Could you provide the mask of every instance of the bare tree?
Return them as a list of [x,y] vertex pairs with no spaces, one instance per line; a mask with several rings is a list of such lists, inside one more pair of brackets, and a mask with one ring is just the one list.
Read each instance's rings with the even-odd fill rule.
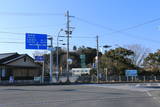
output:
[[150,49],[148,48],[146,48],[138,44],[134,44],[132,45],[126,45],[125,47],[128,49],[133,51],[134,52],[134,56],[133,54],[131,58],[133,64],[134,64],[139,67],[142,67],[142,65],[144,61],[144,60],[150,52]]

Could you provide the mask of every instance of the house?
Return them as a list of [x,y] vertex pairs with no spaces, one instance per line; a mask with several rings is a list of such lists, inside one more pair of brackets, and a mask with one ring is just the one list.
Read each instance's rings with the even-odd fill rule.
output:
[[10,80],[8,79],[12,76],[14,79],[15,80],[30,80],[35,79],[33,78],[41,75],[41,65],[40,65],[36,63],[35,63],[33,58],[26,54],[10,53],[3,53],[5,54],[0,54],[0,76],[1,80]]

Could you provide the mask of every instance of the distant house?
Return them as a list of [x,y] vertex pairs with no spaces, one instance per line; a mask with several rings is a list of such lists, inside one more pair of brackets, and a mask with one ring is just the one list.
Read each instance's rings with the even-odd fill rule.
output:
[[34,79],[34,77],[40,76],[41,72],[41,66],[39,64],[35,63],[33,58],[26,54],[10,53],[3,53],[5,54],[0,54],[0,76],[1,80],[10,80],[8,79],[12,76],[15,80],[30,80]]

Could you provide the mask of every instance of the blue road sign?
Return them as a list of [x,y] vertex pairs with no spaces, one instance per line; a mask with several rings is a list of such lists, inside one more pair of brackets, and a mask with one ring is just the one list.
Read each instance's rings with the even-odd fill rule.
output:
[[125,70],[125,75],[128,76],[137,76],[138,71],[136,70]]
[[30,33],[26,33],[26,49],[39,49],[46,50],[47,48],[47,35],[45,34],[38,34]]
[[44,60],[44,56],[35,56],[35,61],[39,62],[43,62]]

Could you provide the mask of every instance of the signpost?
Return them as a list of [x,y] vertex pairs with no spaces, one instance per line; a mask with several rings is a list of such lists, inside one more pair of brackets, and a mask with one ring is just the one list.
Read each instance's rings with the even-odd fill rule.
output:
[[30,33],[26,33],[26,49],[40,49],[38,50],[42,49],[40,50],[46,50],[47,48],[47,35],[45,34],[38,34]]
[[128,76],[137,76],[138,71],[136,70],[125,70],[125,75]]
[[71,65],[73,61],[71,60],[73,59],[68,59],[67,61],[69,65]]
[[[52,55],[53,45],[52,46],[53,38],[52,37],[48,38],[47,37],[49,35],[45,34],[40,34],[30,33],[26,33],[26,39],[25,46],[26,44],[26,49],[30,49],[43,50],[47,50],[48,49],[47,42],[48,39],[52,42],[50,42],[51,46],[50,44],[49,48],[51,52],[50,55],[50,83],[52,83],[52,73],[53,69],[52,71],[53,67],[52,69],[53,65],[53,59]],[[38,60],[42,60],[40,59],[42,58],[38,59]]]
[[137,78],[135,77],[138,75],[138,71],[136,70],[125,70],[125,74],[127,77],[127,82],[129,79],[129,77],[132,77],[132,81],[133,81],[133,77]]
[[44,62],[44,56],[35,56],[35,61],[40,62]]
[[35,61],[38,62],[42,62],[43,63],[43,67],[41,79],[41,82],[43,85],[44,81],[44,56],[35,56]]
[[[28,49],[43,50],[47,50],[48,49],[47,42],[48,39],[51,41],[50,50],[51,48],[50,52],[51,50],[50,59],[50,81],[52,84],[52,69],[53,63],[52,50],[53,46],[52,48],[52,42],[53,38],[52,37],[48,38],[47,37],[49,35],[45,34],[40,34],[30,33],[26,33],[26,36],[25,41],[26,39],[25,44],[25,48]],[[45,59],[41,56],[37,56],[36,59],[38,61],[42,61],[43,60]],[[43,71],[44,70],[44,66],[43,67]],[[43,64],[44,65],[44,60],[43,63]]]
[[82,55],[80,55],[81,62],[81,66],[82,68],[86,68],[86,66],[85,61],[86,57],[83,53]]

